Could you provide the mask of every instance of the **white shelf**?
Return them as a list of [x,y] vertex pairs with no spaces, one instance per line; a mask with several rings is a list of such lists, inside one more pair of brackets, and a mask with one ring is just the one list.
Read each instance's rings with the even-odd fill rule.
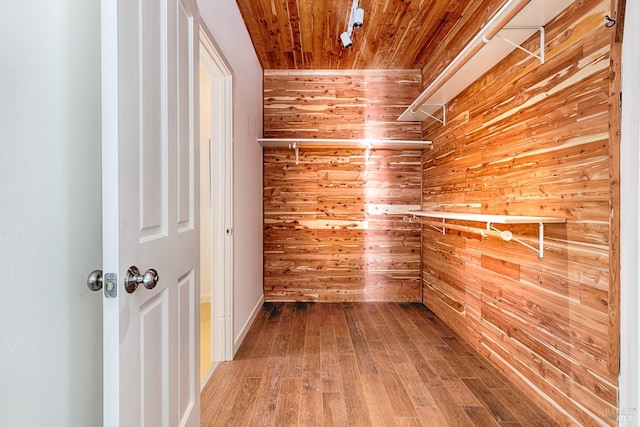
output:
[[[572,0],[532,0],[522,8],[522,0],[509,0],[435,79],[430,83],[416,100],[403,112],[397,121],[424,121],[429,116],[446,124],[444,113],[446,104],[488,71],[516,48],[524,50],[520,45],[537,32],[540,32],[541,48],[538,53],[526,52],[544,62],[544,26],[572,3]],[[437,118],[432,115],[438,110],[442,110],[442,118]],[[522,9],[509,20],[513,10],[520,7]]]
[[400,140],[380,139],[341,139],[311,138],[258,138],[258,142],[264,147],[275,148],[289,148],[295,150],[295,158],[296,166],[299,162],[299,150],[302,148],[357,148],[366,150],[365,154],[367,163],[368,163],[373,149],[422,149],[429,148],[432,143],[431,141]]
[[521,224],[544,223],[566,223],[566,218],[557,217],[535,216],[494,215],[488,214],[481,214],[454,212],[446,212],[421,210],[423,211],[410,211],[410,213],[417,216],[456,220],[472,221],[489,223],[506,224]]
[[[419,211],[409,211],[409,213],[415,217],[424,217],[438,219],[442,221],[441,223],[433,222],[429,222],[425,224],[445,234],[447,229],[452,229],[467,232],[479,234],[484,237],[491,236],[501,238],[506,241],[515,241],[536,252],[541,259],[544,255],[544,224],[549,223],[555,223],[557,224],[566,223],[566,218],[557,217],[535,216],[524,216],[502,215],[480,214],[456,212],[448,212],[421,210]],[[513,237],[513,235],[510,231],[497,229],[493,224],[538,224],[539,230],[539,241],[538,248],[532,246],[527,243]],[[479,222],[486,223],[485,229],[454,224],[448,224],[445,220],[453,220]]]
[[263,147],[276,148],[294,148],[293,144],[300,148],[353,148],[372,149],[376,148],[387,149],[422,149],[429,148],[432,143],[431,141],[400,140],[382,139],[348,139],[304,138],[259,138],[258,141]]

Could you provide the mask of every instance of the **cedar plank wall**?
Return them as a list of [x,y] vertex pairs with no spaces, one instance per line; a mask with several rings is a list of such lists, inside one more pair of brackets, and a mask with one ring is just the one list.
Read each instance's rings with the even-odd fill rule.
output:
[[[264,148],[264,292],[266,301],[421,301],[420,225],[403,221],[406,210],[419,208],[421,195],[421,150],[373,150],[368,163],[363,149],[301,149],[299,165],[295,164],[294,150]],[[336,138],[385,138],[421,140],[421,124],[399,123],[395,120],[419,93],[420,71],[408,72],[362,71],[332,72],[265,71],[264,89],[265,137]]]
[[332,138],[337,139],[378,138],[408,140],[421,140],[422,127],[420,123],[397,122],[397,118],[419,93],[420,71],[392,70],[352,70],[348,71],[336,70],[264,70],[264,138],[289,138],[293,137],[308,138]]
[[[617,150],[610,148],[608,111],[610,79],[619,69],[610,69],[612,30],[604,29],[604,14],[611,14],[608,1],[576,1],[574,5],[546,27],[547,61],[542,65],[517,50],[448,105],[447,117],[453,118],[445,127],[428,119],[424,124],[424,139],[433,140],[433,149],[423,152],[423,208],[501,214],[559,216],[567,218],[567,225],[547,224],[544,259],[517,243],[449,231],[446,236],[425,227],[423,234],[423,299],[427,306],[503,371],[531,397],[559,421],[567,423],[567,415],[579,425],[615,425],[617,401],[617,377],[607,364],[617,365],[617,348],[608,356],[608,346],[617,347],[617,325],[609,326],[609,302],[615,306],[614,292],[610,293],[610,283],[618,284],[610,275],[610,251],[615,251],[610,231],[612,209],[617,211],[615,191],[617,173],[609,169]],[[537,244],[537,226],[503,226],[525,241]],[[537,43],[533,39],[527,48],[537,51]]]

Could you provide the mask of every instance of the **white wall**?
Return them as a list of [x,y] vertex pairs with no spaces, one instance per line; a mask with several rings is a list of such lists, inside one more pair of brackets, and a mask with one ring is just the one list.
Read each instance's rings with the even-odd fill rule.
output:
[[622,91],[621,178],[621,215],[620,258],[621,306],[620,373],[619,380],[620,397],[618,418],[621,426],[640,426],[638,409],[640,405],[639,391],[640,375],[638,368],[640,347],[638,309],[640,302],[638,267],[640,263],[639,243],[640,239],[640,206],[639,202],[640,180],[640,152],[638,146],[640,139],[640,58],[637,52],[637,42],[640,38],[640,28],[637,24],[640,20],[640,4],[636,1],[627,2],[623,42]]
[[213,36],[213,40],[232,69],[233,77],[234,143],[234,310],[234,340],[237,346],[248,326],[255,309],[261,304],[263,293],[262,218],[262,149],[256,139],[262,136],[262,71],[252,44],[236,3],[231,0],[198,0],[201,18]]
[[100,80],[99,1],[73,0],[23,0],[3,3],[0,15],[0,271],[2,275],[0,302],[0,424],[4,426],[99,426],[102,421],[102,361],[101,294],[88,291],[85,283],[88,273],[101,265],[100,123]]

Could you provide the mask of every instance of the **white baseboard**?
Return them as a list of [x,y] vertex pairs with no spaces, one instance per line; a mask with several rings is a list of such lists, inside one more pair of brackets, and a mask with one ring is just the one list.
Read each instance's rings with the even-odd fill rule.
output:
[[254,308],[250,317],[244,325],[239,335],[234,342],[233,356],[235,356],[239,348],[243,342],[250,328],[258,314],[261,308],[264,303],[264,295],[262,295],[257,303]]

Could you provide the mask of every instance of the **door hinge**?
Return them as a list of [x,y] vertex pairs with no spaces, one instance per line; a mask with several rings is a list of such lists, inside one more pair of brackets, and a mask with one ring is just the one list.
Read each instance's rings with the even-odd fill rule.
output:
[[104,286],[104,294],[106,298],[115,298],[117,295],[117,273],[106,273],[103,280]]

